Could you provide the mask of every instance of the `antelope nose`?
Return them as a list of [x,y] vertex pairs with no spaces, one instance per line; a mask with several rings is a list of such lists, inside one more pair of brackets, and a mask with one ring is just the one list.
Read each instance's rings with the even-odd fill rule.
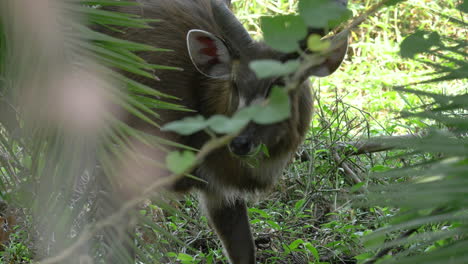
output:
[[239,156],[244,156],[250,154],[251,150],[252,152],[253,145],[251,141],[246,137],[244,137],[240,136],[233,139],[229,145],[231,152]]

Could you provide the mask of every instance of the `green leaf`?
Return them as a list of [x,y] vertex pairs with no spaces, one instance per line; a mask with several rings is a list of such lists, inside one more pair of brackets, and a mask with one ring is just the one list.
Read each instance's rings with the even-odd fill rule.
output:
[[244,108],[235,113],[234,117],[232,118],[235,119],[251,121],[253,118],[255,116],[260,112],[262,107],[259,105],[252,105],[248,107],[246,107]]
[[285,16],[267,17],[262,17],[261,20],[262,29],[264,34],[264,39],[267,44],[273,48],[283,52],[293,52],[298,50],[299,46],[298,42],[306,37],[307,33],[307,28],[302,19],[298,16],[290,15]]
[[194,260],[193,257],[187,254],[183,253],[179,253],[177,256],[177,259],[183,261],[192,261]]
[[296,211],[298,211],[302,208],[306,201],[303,199],[301,199],[296,202],[294,207]]
[[329,20],[328,23],[328,27],[329,29],[333,29],[335,28],[344,22],[348,20],[353,17],[353,13],[352,11],[348,9],[344,9],[343,13],[338,18]]
[[330,41],[326,40],[322,40],[320,35],[316,34],[313,34],[308,37],[307,44],[308,49],[314,52],[321,52],[325,51],[329,48],[331,44]]
[[187,117],[181,120],[174,121],[163,126],[161,130],[166,131],[172,131],[182,135],[189,135],[201,131],[208,127],[214,131],[214,132],[222,134],[235,132],[241,129],[246,125],[257,115],[264,110],[261,106],[257,105],[253,105],[248,107],[244,108],[239,111],[231,118],[226,117],[221,115],[215,115],[206,120],[200,115],[191,117]]
[[305,243],[304,242],[304,247],[312,254],[317,262],[320,261],[320,257],[317,249],[309,242]]
[[407,0],[392,0],[388,1],[386,4],[385,2],[385,6],[390,6],[398,4],[398,3],[406,1]]
[[270,156],[270,154],[268,148],[265,144],[260,144],[260,150],[265,156],[269,158]]
[[290,254],[291,250],[289,248],[286,244],[282,243],[282,245],[284,253],[282,253],[286,255]]
[[275,86],[271,89],[271,93],[267,105],[261,108],[261,110],[253,117],[253,121],[259,124],[270,124],[282,121],[290,117],[290,105],[288,93],[285,89]]
[[466,0],[464,0],[461,4],[456,7],[461,11],[465,13],[468,13],[468,1]]
[[112,11],[103,10],[101,9],[91,8],[83,6],[84,7],[77,7],[76,11],[81,11],[86,15],[90,22],[98,24],[114,25],[119,26],[131,27],[138,28],[152,28],[144,22],[146,21],[138,18],[138,16]]
[[301,0],[299,3],[299,11],[301,16],[304,20],[307,25],[314,28],[329,28],[336,25],[349,18],[351,11],[337,3],[336,1],[328,0]]
[[299,245],[303,244],[305,242],[301,239],[298,239],[289,244],[289,248],[292,250],[296,249]]
[[296,71],[300,65],[300,62],[297,60],[290,60],[284,63],[274,60],[257,60],[250,63],[250,68],[256,73],[257,77],[261,79],[264,78],[278,76],[283,76],[287,75]]
[[[354,257],[357,260],[366,260],[372,257],[374,255],[370,252],[365,252],[367,253],[363,253],[358,255]],[[363,263],[365,262],[361,262],[359,263]]]
[[247,210],[251,213],[256,213],[260,215],[262,217],[266,219],[273,217],[266,212],[260,209],[256,208],[250,208]]
[[282,229],[280,225],[276,222],[272,220],[266,220],[265,222],[270,225],[273,229],[280,230]]
[[391,168],[387,166],[383,165],[376,165],[370,169],[372,170],[370,171],[375,172],[384,172],[390,170]]
[[442,45],[441,44],[439,33],[435,32],[418,31],[404,39],[400,46],[400,53],[402,57],[407,58],[412,58],[416,55],[422,53],[427,52],[434,46]]
[[186,150],[182,152],[176,151],[169,153],[166,158],[166,164],[169,170],[174,173],[176,174],[180,174],[184,172],[193,165],[196,160],[196,157],[194,153]]
[[161,128],[161,130],[166,131],[172,131],[182,135],[190,135],[204,129],[206,126],[206,122],[203,116],[199,115],[191,117],[188,117],[184,118],[184,119],[168,123]]
[[244,108],[239,111],[231,118],[219,115],[212,116],[207,120],[201,115],[191,117],[187,117],[181,120],[174,121],[167,124],[163,126],[161,130],[166,131],[172,131],[182,135],[190,135],[197,132],[203,130],[208,127],[214,131],[214,132],[222,134],[235,132],[241,129],[246,125],[257,115],[264,110],[261,106],[257,105],[254,105]]
[[219,115],[214,115],[216,116],[212,116],[207,122],[207,125],[214,131],[221,134],[232,133],[238,131],[248,124],[249,120],[250,119],[240,118],[236,118],[236,116],[234,116],[231,120],[227,117]]
[[359,183],[358,183],[352,186],[350,191],[353,193],[358,192],[356,191],[362,190],[360,189],[364,186],[365,182],[361,182]]

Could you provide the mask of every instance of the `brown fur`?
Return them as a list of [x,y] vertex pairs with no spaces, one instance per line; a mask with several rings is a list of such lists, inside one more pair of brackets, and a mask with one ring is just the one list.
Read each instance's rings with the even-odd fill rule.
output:
[[[192,29],[201,29],[219,36],[224,36],[211,14],[211,0],[159,0],[155,1],[147,0],[141,0],[142,7],[119,7],[118,11],[140,15],[146,18],[156,18],[162,21],[150,24],[154,29],[128,29],[121,33],[112,33],[114,36],[139,42],[160,48],[171,49],[175,52],[157,52],[138,54],[151,63],[173,66],[182,68],[184,72],[161,70],[154,72],[162,81],[157,81],[137,76],[130,76],[134,79],[160,91],[181,98],[171,102],[182,104],[190,109],[196,110],[196,113],[161,110],[156,110],[161,116],[161,120],[156,120],[163,124],[192,115],[201,114],[207,117],[217,114],[232,115],[237,109],[238,100],[232,91],[230,81],[209,79],[201,75],[194,67],[187,53],[186,40],[186,33]],[[226,147],[211,154],[195,174],[209,182],[209,189],[218,190],[220,186],[224,188],[232,188],[239,191],[250,191],[263,190],[275,183],[274,179],[281,174],[282,166],[274,166],[275,170],[267,173],[268,169],[261,165],[257,168],[251,168],[229,152]],[[271,130],[272,137],[281,134],[277,144],[268,146],[271,158],[276,163],[285,164],[301,142],[309,124],[311,113],[311,97],[309,89],[305,88],[291,95],[292,109],[292,117],[287,121],[261,128]],[[255,43],[249,52],[248,60],[271,58],[280,58],[281,54],[276,53],[260,43]],[[200,133],[189,137],[182,137],[171,135],[172,139],[176,138],[177,142],[199,148],[208,140],[207,136]],[[137,118],[131,118],[128,122],[134,127],[147,130],[147,124]],[[151,133],[164,136],[168,134],[149,129]],[[237,78],[253,79],[255,76],[237,76]],[[252,96],[256,95],[255,87],[251,87]],[[248,61],[241,61],[241,65],[248,65]]]
[[0,249],[3,249],[5,246],[10,240],[10,234],[14,231],[13,228],[16,224],[16,217],[12,215],[10,215],[5,217],[1,216],[0,217]]
[[[162,92],[178,97],[180,101],[175,100],[171,102],[181,104],[196,112],[157,110],[161,117],[158,122],[163,124],[189,116],[200,114],[207,117],[217,114],[230,116],[237,110],[241,96],[247,105],[262,96],[274,80],[258,80],[248,66],[249,62],[258,59],[275,59],[280,60],[286,55],[273,51],[262,43],[254,42],[246,47],[232,42],[230,36],[226,34],[215,19],[211,0],[139,0],[141,7],[122,7],[116,8],[122,12],[137,14],[145,18],[160,19],[160,22],[151,24],[152,29],[124,29],[120,32],[106,32],[117,37],[147,44],[156,47],[174,50],[171,52],[149,52],[138,54],[150,63],[180,67],[184,72],[160,70],[155,72],[161,81],[152,80],[138,76],[129,75],[134,79]],[[222,148],[209,155],[193,173],[208,183],[204,184],[187,178],[182,179],[174,184],[173,189],[177,191],[186,191],[195,188],[201,191],[201,201],[213,226],[222,240],[232,263],[237,264],[250,264],[255,263],[254,245],[250,232],[244,199],[244,195],[266,190],[272,186],[281,175],[284,168],[305,136],[310,122],[312,110],[312,97],[308,85],[304,84],[302,88],[290,93],[291,116],[288,120],[275,124],[262,126],[253,124],[249,125],[253,130],[255,139],[268,147],[270,156],[261,157],[259,167],[252,168],[244,161],[231,153],[227,147]],[[198,29],[206,31],[224,40],[236,56],[234,69],[230,80],[210,79],[199,73],[192,63],[187,50],[186,35],[190,29]],[[159,136],[199,149],[209,138],[204,132],[189,136],[182,136],[157,130],[135,117],[130,116],[127,122],[134,127]],[[221,0],[216,3],[221,5]]]

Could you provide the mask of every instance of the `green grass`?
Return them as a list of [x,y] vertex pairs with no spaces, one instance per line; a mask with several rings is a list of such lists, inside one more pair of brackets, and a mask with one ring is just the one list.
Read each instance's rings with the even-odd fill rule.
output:
[[[411,109],[426,103],[425,99],[414,95],[403,94],[393,90],[392,87],[429,79],[426,75],[434,70],[421,62],[400,58],[399,53],[399,44],[408,35],[419,29],[433,30],[450,37],[460,37],[465,30],[455,26],[439,14],[460,17],[460,13],[455,9],[456,1],[419,1],[415,0],[382,10],[363,24],[352,36],[347,59],[336,73],[330,77],[314,81],[317,96],[316,111],[309,137],[301,149],[302,157],[308,157],[307,161],[296,160],[290,165],[275,190],[255,202],[251,202],[249,213],[255,237],[257,241],[259,263],[314,263],[319,260],[325,263],[355,263],[355,257],[364,252],[361,237],[384,225],[388,219],[396,213],[396,209],[385,207],[352,207],[353,198],[350,188],[354,184],[330,155],[330,149],[338,142],[347,142],[374,136],[416,133],[427,126],[419,120],[398,118],[400,111]],[[179,263],[177,256],[186,259],[181,263],[227,263],[221,251],[221,246],[212,231],[208,229],[206,220],[198,208],[195,196],[188,196],[180,206],[190,219],[201,219],[190,223],[177,216],[160,216],[158,223],[187,244],[203,253],[198,255],[184,247],[171,247],[169,242],[166,249],[171,252],[183,252],[189,256],[174,253],[162,263]],[[372,181],[384,185],[406,179],[370,178],[371,173],[406,166],[432,157],[425,155],[415,155],[401,159],[396,158],[404,151],[391,151],[350,157],[346,161],[365,183]],[[286,14],[294,12],[297,1],[278,0],[274,1],[234,1],[234,11],[256,39],[262,38],[258,18],[263,15]],[[441,83],[418,85],[416,89],[444,94],[455,94],[466,93],[468,87],[466,80]],[[356,14],[361,13],[376,1],[352,1],[350,7]]]

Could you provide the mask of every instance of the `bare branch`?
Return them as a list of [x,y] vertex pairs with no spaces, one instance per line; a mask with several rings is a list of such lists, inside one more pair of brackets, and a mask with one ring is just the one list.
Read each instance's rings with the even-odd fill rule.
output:
[[396,143],[397,142],[406,141],[412,139],[416,139],[421,136],[418,134],[406,134],[408,135],[394,136],[388,136],[376,137],[365,140],[361,140],[357,141],[349,142],[338,143],[335,149],[341,150],[345,155],[357,155],[373,153],[391,150],[405,147],[401,145]]
[[346,159],[342,159],[338,153],[339,152],[333,151],[333,157],[337,165],[343,169],[345,173],[345,174],[351,182],[353,184],[357,184],[362,182],[362,181],[357,174],[353,171],[349,165],[345,160]]

